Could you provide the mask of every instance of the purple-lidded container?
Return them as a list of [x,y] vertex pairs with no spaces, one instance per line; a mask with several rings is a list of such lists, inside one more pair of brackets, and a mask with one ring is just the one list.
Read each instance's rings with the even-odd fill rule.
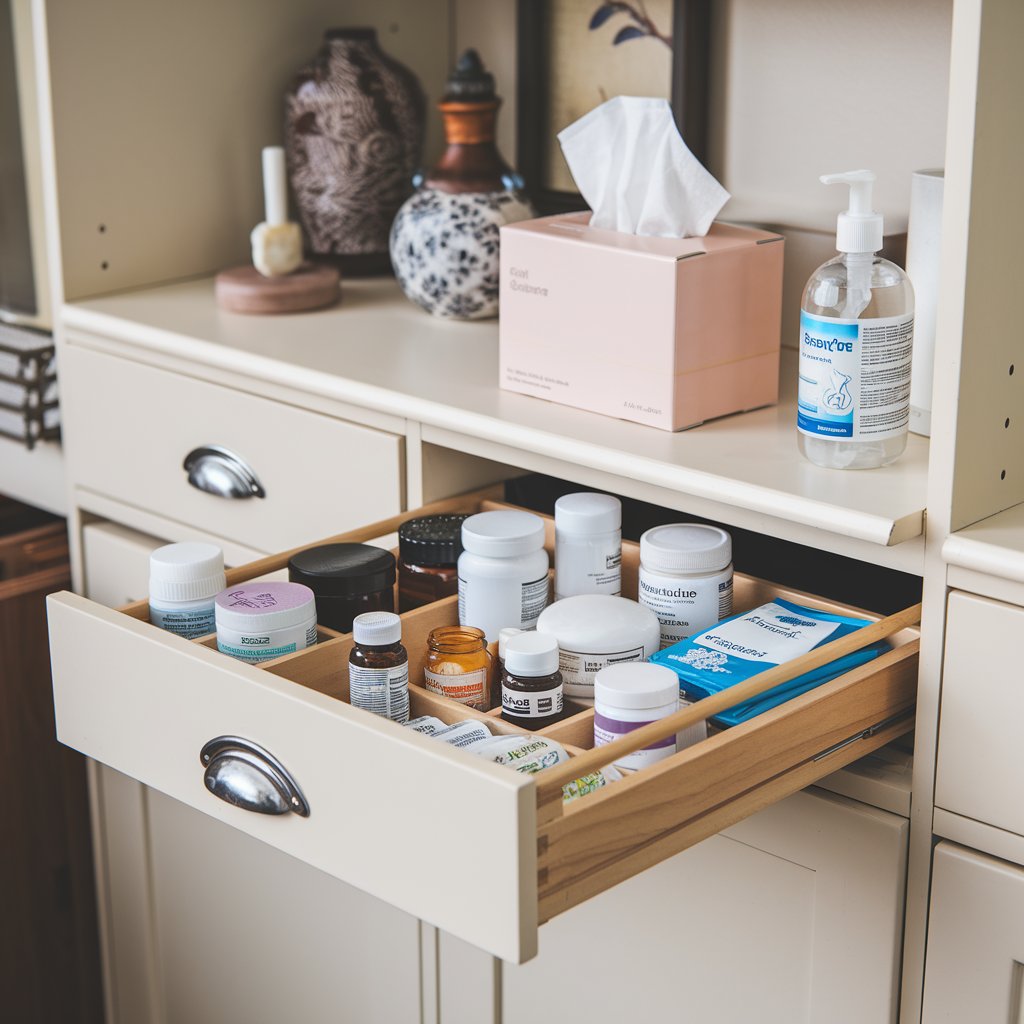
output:
[[238,659],[254,663],[264,662],[303,649],[316,643],[317,638],[315,598],[312,591],[304,585],[287,582],[250,582],[227,588],[216,597],[215,610],[218,650]]

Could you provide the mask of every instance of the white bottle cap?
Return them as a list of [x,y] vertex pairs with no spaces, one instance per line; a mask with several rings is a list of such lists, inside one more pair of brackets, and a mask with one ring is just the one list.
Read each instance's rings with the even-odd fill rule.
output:
[[732,544],[730,535],[721,528],[699,524],[674,524],[652,528],[643,534],[640,541],[640,553],[641,565],[646,569],[657,572],[712,572],[726,568],[732,560]]
[[837,216],[837,250],[846,253],[874,253],[880,250],[883,244],[883,216],[872,210],[871,202],[872,186],[877,177],[871,170],[857,170],[843,173],[822,175],[819,180],[824,184],[846,184],[850,185],[849,208]]
[[462,526],[462,540],[464,550],[480,555],[495,557],[513,557],[530,553],[543,549],[545,537],[544,520],[530,512],[511,510],[501,510],[478,513],[466,519]]
[[508,673],[515,676],[538,677],[552,674],[559,669],[559,649],[556,639],[552,636],[530,632],[524,632],[509,638],[506,644],[505,659],[505,668]]
[[597,535],[611,532],[621,529],[621,502],[611,495],[587,492],[563,495],[555,502],[554,515],[557,530],[582,535]]
[[520,628],[514,627],[504,627],[499,631],[498,642],[498,658],[504,662],[507,643],[510,637],[517,635],[523,632]]
[[679,681],[675,672],[668,667],[647,662],[634,662],[607,666],[597,673],[594,680],[595,696],[596,701],[612,707],[633,709],[656,708],[679,699]]
[[398,615],[390,612],[377,611],[364,613],[356,616],[353,620],[353,633],[355,642],[360,645],[379,646],[384,646],[397,643],[401,640],[401,621]]
[[199,542],[182,542],[165,545],[153,551],[150,556],[149,594],[151,599],[180,602],[197,601],[206,598],[214,598],[226,585],[222,550],[216,545]]

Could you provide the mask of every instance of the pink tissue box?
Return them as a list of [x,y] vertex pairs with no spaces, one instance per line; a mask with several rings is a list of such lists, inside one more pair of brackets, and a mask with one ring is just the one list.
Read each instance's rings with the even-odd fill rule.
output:
[[707,236],[684,239],[650,238],[588,227],[589,212],[518,222],[501,228],[500,311],[500,386],[505,389],[669,430],[679,430],[724,415],[777,402],[784,241],[778,234],[715,222]]

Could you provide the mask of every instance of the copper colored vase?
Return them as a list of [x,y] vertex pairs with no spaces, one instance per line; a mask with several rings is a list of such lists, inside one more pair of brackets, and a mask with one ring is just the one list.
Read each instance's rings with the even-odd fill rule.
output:
[[374,28],[330,29],[313,63],[298,75],[286,99],[286,145],[289,175],[311,258],[332,262],[350,274],[389,272],[388,235],[395,214],[412,191],[412,179],[421,159],[426,108],[424,94],[415,75],[380,49]]

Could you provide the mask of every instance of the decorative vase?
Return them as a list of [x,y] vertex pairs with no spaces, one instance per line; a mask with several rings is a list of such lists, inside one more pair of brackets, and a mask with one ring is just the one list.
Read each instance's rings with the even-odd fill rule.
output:
[[286,99],[286,147],[289,176],[311,259],[330,261],[349,274],[389,273],[388,232],[398,209],[412,191],[412,179],[422,156],[426,99],[415,75],[380,49],[373,28],[332,29],[325,33],[324,44],[311,65],[299,73]]
[[459,59],[439,106],[443,117],[447,148],[440,161],[427,175],[421,188],[402,205],[391,229],[390,246],[392,265],[398,282],[410,299],[434,315],[454,319],[480,319],[497,315],[499,287],[499,228],[504,224],[536,216],[526,199],[517,190],[519,181],[495,147],[495,123],[500,100],[495,96],[493,76],[485,70],[475,50],[467,50]]

